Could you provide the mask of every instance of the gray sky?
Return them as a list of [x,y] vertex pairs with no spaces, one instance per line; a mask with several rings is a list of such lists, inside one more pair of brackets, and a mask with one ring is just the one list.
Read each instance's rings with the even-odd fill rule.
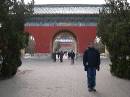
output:
[[[104,4],[105,2],[105,0],[35,0],[35,4]],[[31,0],[25,0],[25,2],[29,2]],[[129,2],[130,2],[130,0],[126,0]]]

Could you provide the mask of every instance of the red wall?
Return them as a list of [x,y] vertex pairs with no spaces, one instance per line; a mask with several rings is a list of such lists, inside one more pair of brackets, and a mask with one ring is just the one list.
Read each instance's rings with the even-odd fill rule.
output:
[[79,53],[83,53],[86,47],[87,47],[88,41],[94,40],[96,36],[96,26],[28,26],[30,27],[25,27],[25,31],[30,33],[34,36],[36,43],[36,52],[41,53],[48,53],[52,52],[52,44],[54,35],[59,31],[62,30],[66,29],[72,32],[74,32],[72,33],[76,36],[77,40],[77,48]]

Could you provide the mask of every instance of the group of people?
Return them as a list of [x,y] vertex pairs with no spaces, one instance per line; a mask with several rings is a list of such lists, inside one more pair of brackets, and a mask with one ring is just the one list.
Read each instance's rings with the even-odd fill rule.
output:
[[[63,62],[63,57],[66,52],[61,51],[59,52],[53,52],[52,54],[52,58],[54,61],[55,63],[57,58],[57,56],[59,60],[60,58],[60,62]],[[75,54],[73,50],[70,51],[72,52],[68,52],[68,59],[71,59],[71,64],[74,64]]]

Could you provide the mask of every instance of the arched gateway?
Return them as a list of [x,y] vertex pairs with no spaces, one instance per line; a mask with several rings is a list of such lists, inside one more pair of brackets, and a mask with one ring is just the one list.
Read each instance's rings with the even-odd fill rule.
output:
[[52,42],[54,43],[52,44],[53,48],[52,47],[54,53],[56,51],[70,52],[72,49],[76,54],[77,52],[77,39],[75,34],[74,36],[74,33],[68,30],[63,29],[63,30],[58,31],[55,35]]
[[94,40],[96,37],[96,28],[97,24],[98,14],[99,8],[100,10],[102,6],[100,5],[35,5],[34,10],[34,15],[28,19],[25,25],[25,31],[31,33],[31,34],[35,39],[35,52],[38,53],[51,53],[57,49],[61,50],[68,51],[72,49],[76,52],[79,53],[83,53],[89,41]]

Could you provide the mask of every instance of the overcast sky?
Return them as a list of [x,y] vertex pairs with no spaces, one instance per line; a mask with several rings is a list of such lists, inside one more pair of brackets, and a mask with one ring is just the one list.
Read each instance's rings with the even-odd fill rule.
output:
[[[103,0],[35,0],[35,4],[103,4],[106,2]],[[25,2],[29,2],[31,0],[25,0]],[[129,1],[130,3],[130,0],[126,0]]]

